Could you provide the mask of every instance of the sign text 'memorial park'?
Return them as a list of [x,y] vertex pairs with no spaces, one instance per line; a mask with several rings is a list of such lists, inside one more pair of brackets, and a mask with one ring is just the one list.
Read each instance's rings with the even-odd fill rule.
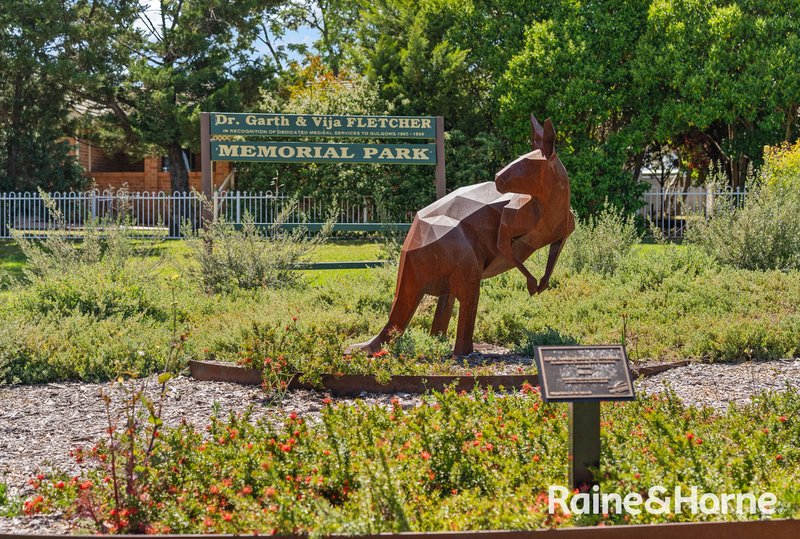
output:
[[310,115],[278,114],[232,113],[211,113],[211,135],[287,136],[292,137],[314,137],[318,136],[382,138],[430,139],[436,138],[435,117],[358,116]]
[[361,163],[392,164],[410,164],[431,165],[436,164],[435,144],[398,145],[386,144],[309,143],[285,142],[243,142],[211,141],[212,159],[222,161],[268,161],[292,163],[314,162]]

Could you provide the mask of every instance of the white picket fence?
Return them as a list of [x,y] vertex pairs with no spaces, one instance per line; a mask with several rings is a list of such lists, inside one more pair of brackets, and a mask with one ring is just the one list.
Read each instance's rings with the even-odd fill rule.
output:
[[[195,193],[172,193],[88,191],[47,194],[58,213],[51,211],[38,192],[0,193],[0,238],[11,238],[11,230],[19,231],[24,237],[41,238],[56,227],[71,237],[80,237],[87,222],[122,218],[125,213],[129,218],[130,226],[144,237],[157,235],[175,239],[181,236],[179,228],[185,221],[198,226],[203,214],[203,199]],[[222,216],[231,223],[241,224],[248,213],[257,225],[272,225],[287,207],[294,208],[285,215],[284,223],[292,224],[319,224],[327,221],[331,213],[331,204],[308,197],[295,198],[269,192],[230,192],[214,193],[211,205],[214,216]],[[373,203],[366,199],[363,204],[341,203],[336,210],[337,222],[343,224],[375,223],[377,213]],[[168,226],[176,222],[179,226]]]
[[[70,236],[80,237],[86,223],[93,219],[99,221],[118,218],[124,213],[130,216],[130,225],[142,235],[165,235],[169,238],[180,238],[179,226],[169,227],[171,222],[200,224],[204,202],[194,193],[107,192],[89,191],[84,192],[52,193],[48,195],[61,216],[60,228]],[[670,191],[648,192],[643,195],[643,204],[637,213],[642,220],[659,228],[665,237],[675,239],[683,237],[688,220],[708,214],[718,196],[732,197],[737,204],[742,204],[746,195],[744,191],[709,191],[693,188],[687,191]],[[0,193],[0,238],[10,238],[12,228],[27,237],[42,237],[54,228],[56,219],[38,192]],[[294,201],[293,197],[267,192],[251,192],[229,191],[215,194],[212,201],[214,216],[222,216],[230,222],[238,224],[249,214],[257,225],[268,225],[274,223],[282,211]],[[297,205],[285,217],[285,222],[292,224],[318,224],[326,222],[331,213],[331,202],[307,197],[296,199]],[[337,209],[337,223],[344,225],[381,224],[374,203],[369,199],[359,204],[341,203]],[[391,223],[386,226],[395,226],[402,223]]]

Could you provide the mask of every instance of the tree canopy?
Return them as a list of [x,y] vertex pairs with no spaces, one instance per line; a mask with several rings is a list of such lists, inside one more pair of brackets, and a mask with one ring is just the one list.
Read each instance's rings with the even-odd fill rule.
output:
[[[491,179],[496,170],[528,147],[528,115],[553,118],[558,135],[557,148],[572,178],[575,210],[586,216],[606,202],[630,209],[637,207],[642,188],[636,177],[646,163],[677,163],[683,173],[699,184],[713,165],[721,167],[734,188],[745,184],[748,168],[763,163],[763,146],[797,141],[800,98],[800,15],[796,2],[787,0],[549,0],[533,3],[520,0],[250,0],[161,0],[142,3],[131,0],[41,0],[0,8],[0,129],[3,190],[25,186],[66,187],[81,182],[62,138],[81,127],[100,145],[136,153],[159,152],[170,157],[173,189],[188,188],[184,149],[198,147],[198,113],[202,110],[360,113],[445,116],[449,187]],[[304,166],[280,172],[284,188],[342,197],[378,194],[399,210],[410,210],[433,196],[432,171]],[[243,186],[261,187],[280,167],[241,167]]]

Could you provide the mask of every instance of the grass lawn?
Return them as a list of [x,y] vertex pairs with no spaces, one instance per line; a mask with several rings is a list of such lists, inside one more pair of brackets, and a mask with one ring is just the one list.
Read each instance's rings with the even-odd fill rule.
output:
[[0,274],[5,272],[14,277],[18,277],[22,275],[25,262],[25,258],[18,246],[14,242],[10,241],[0,240]]

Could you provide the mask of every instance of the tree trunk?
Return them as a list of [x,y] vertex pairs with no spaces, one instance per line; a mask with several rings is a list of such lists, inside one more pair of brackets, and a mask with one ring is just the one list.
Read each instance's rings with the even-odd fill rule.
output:
[[[172,144],[169,149],[170,180],[172,193],[179,193],[180,196],[189,196],[190,192],[188,170],[184,160],[184,155],[183,150],[179,144]],[[190,200],[183,198],[177,200],[173,200],[172,209],[172,213],[170,221],[170,235],[174,237],[178,236],[182,225],[185,220],[189,221],[194,229],[197,225],[196,221],[198,216],[193,215],[194,204],[189,204]]]
[[5,171],[8,190],[21,190],[20,173],[20,163],[19,140],[22,120],[21,122],[22,84],[23,84],[21,72],[18,71],[14,84],[14,94],[9,124],[11,128],[7,130]]
[[792,143],[792,139],[791,141],[793,131],[794,123],[798,113],[798,105],[791,105],[786,115],[785,129],[785,133],[784,140],[788,143]]

